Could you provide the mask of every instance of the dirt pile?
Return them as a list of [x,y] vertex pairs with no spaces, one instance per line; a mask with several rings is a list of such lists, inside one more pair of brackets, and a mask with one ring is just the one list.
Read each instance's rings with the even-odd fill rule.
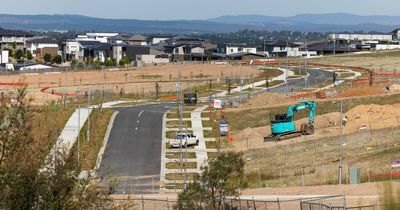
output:
[[254,108],[259,107],[274,106],[286,104],[290,104],[296,102],[296,101],[292,99],[281,94],[271,93],[262,93],[252,98],[240,107],[243,108]]
[[[277,142],[264,142],[263,137],[270,135],[270,126],[267,126],[255,128],[248,128],[241,131],[234,132],[233,135],[235,140],[231,145],[231,150],[241,151],[250,149],[267,148],[273,147],[279,145],[284,145],[316,139],[331,137],[339,135],[339,130],[340,112],[335,112],[322,115],[317,115],[315,118],[315,134],[308,136],[303,136]],[[372,104],[368,105],[361,105],[357,106],[342,115],[347,117],[347,124],[342,128],[345,135],[358,132],[364,132],[370,130],[375,130],[387,128],[392,128],[400,126],[400,104],[388,105],[381,105]],[[294,121],[298,129],[302,123],[307,123],[308,118],[305,118]]]

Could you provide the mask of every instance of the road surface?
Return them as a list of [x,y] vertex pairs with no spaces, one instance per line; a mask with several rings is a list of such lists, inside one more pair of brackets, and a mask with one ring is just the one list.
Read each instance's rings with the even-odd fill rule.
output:
[[115,177],[118,184],[116,194],[135,193],[153,193],[153,185],[156,192],[159,190],[159,178],[161,162],[162,119],[165,112],[173,107],[169,105],[165,104],[160,104],[156,105],[149,105],[130,107],[120,109],[119,113],[116,117],[112,128],[103,160],[99,169],[99,175],[102,177]]

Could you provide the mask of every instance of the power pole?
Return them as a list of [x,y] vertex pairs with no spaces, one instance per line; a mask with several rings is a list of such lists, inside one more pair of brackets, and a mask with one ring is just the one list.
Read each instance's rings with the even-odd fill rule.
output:
[[343,112],[342,99],[340,102],[340,134],[340,141],[339,154],[339,158],[338,175],[338,180],[340,186],[342,182],[342,163],[343,143],[343,125],[342,110]]
[[80,105],[78,105],[78,139],[77,137],[78,144],[78,148],[77,157],[78,167],[80,164]]
[[90,104],[91,92],[89,89],[88,94],[88,115],[87,128],[86,137],[86,141],[89,142],[90,140]]
[[[178,104],[179,120],[179,133],[182,134],[182,125],[183,114],[182,110],[181,89],[181,70],[179,66],[178,66],[178,70],[177,87],[177,100]],[[182,141],[182,135],[180,137],[179,149],[180,153],[180,171],[182,174],[182,164],[183,160]],[[178,65],[180,64],[176,64]]]

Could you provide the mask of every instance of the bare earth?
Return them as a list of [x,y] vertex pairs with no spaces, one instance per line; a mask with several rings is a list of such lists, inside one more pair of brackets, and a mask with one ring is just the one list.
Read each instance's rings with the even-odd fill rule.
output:
[[[169,64],[161,66],[137,68],[126,70],[104,71],[95,71],[57,72],[48,74],[5,75],[0,77],[0,82],[24,82],[28,84],[28,95],[34,100],[33,103],[42,103],[48,100],[58,99],[58,97],[48,94],[44,94],[40,92],[40,88],[49,87],[58,92],[65,92],[74,93],[79,91],[94,90],[109,90],[116,92],[122,91],[126,93],[147,93],[155,90],[155,83],[158,82],[161,87],[161,92],[175,91],[176,87],[175,83],[178,76],[178,70],[181,70],[181,78],[183,82],[183,88],[189,88],[194,86],[207,84],[210,79],[215,80],[228,77],[233,77],[238,78],[241,73],[245,77],[257,76],[260,72],[253,67],[243,66],[243,67],[227,65],[201,64],[197,64],[177,65]],[[0,85],[0,91],[14,90],[14,87]]]

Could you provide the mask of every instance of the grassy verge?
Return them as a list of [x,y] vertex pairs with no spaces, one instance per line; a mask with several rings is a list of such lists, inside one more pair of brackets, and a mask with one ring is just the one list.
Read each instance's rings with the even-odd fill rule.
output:
[[216,158],[218,153],[216,152],[209,152],[207,153],[208,157],[208,158],[213,159],[215,159]]
[[205,142],[206,144],[206,148],[209,149],[216,149],[217,147],[217,143],[214,141],[209,141]]
[[[184,180],[185,178],[185,174],[183,173],[170,173],[166,174],[166,179],[169,180]],[[193,180],[195,175],[197,175],[197,173],[187,173],[187,179],[189,180]]]
[[[172,128],[179,128],[180,124],[180,121],[179,120],[175,120],[173,121],[167,121],[166,123],[167,127]],[[187,127],[189,130],[192,126],[191,121],[182,121],[183,130],[184,129]]]
[[180,189],[184,189],[184,184],[182,183],[176,183],[176,185],[172,184],[164,185],[164,188],[169,190]]
[[[98,153],[103,143],[105,134],[111,117],[115,110],[104,110],[101,112],[98,110],[93,110],[90,116],[90,138],[88,142],[86,141],[87,121],[80,132],[80,164],[82,170],[91,170],[94,168],[98,155]],[[77,150],[77,142],[74,146],[73,151],[78,151]],[[74,152],[73,156],[77,159],[77,154],[78,153]]]
[[[275,80],[273,81],[268,83],[268,87],[271,87],[282,84],[285,82],[282,80]],[[264,88],[266,87],[266,84],[261,85],[257,86],[257,87]]]
[[[180,116],[181,115],[177,112],[168,112],[166,117],[169,118],[179,118]],[[191,116],[191,114],[189,113],[182,113],[182,117],[185,118],[190,118]]]
[[[180,153],[178,152],[167,152],[166,154],[166,158],[172,159],[176,159],[180,158]],[[196,158],[196,153],[194,152],[187,152],[186,156],[187,156],[188,159],[192,159]]]
[[169,169],[176,169],[185,168],[185,164],[187,169],[196,169],[197,167],[197,162],[186,162],[188,163],[183,162],[181,167],[180,168],[180,164],[176,162],[168,162],[170,163],[166,163],[166,168]]
[[[257,127],[266,126],[270,124],[269,116],[279,113],[287,113],[287,106],[281,106],[281,107],[250,109],[237,111],[225,112],[224,114],[226,119],[230,122],[236,122],[230,124],[231,129],[236,130],[242,130],[249,127],[252,128]],[[358,105],[367,104],[375,104],[380,105],[400,103],[400,94],[390,94],[392,95],[387,95],[372,97],[353,98],[349,99],[343,99],[343,111],[346,112]],[[321,101],[317,103],[317,114],[320,115],[338,111],[340,108],[340,104],[336,101]],[[303,110],[296,113],[296,119],[308,117],[308,113],[307,110]]]

